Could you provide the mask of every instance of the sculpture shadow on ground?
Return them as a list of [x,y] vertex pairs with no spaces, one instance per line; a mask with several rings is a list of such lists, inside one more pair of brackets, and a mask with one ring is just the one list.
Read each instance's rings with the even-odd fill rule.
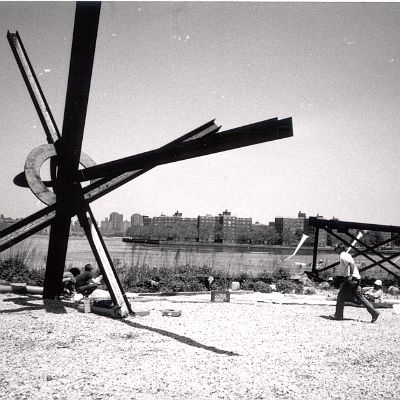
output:
[[128,320],[122,320],[120,321],[132,327],[137,329],[141,329],[156,333],[161,335],[178,341],[186,345],[194,347],[199,348],[219,354],[223,355],[232,356],[239,356],[240,354],[230,351],[224,350],[211,346],[205,345],[194,340],[188,337],[179,335],[159,328],[155,328],[135,322]]
[[[29,295],[20,295],[14,297],[8,298],[3,300],[3,302],[11,302],[22,307],[16,309],[0,310],[0,314],[13,313],[21,312],[29,310],[39,310],[43,309],[47,312],[55,314],[62,314],[66,313],[66,304],[58,300],[43,299],[40,297]],[[36,301],[39,300],[43,302],[43,304],[38,304],[30,302],[32,301]],[[69,307],[73,307],[72,305]]]

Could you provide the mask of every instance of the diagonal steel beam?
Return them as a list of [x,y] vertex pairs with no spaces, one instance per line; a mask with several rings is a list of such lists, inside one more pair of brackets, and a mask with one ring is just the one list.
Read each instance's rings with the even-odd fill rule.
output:
[[[369,252],[381,258],[383,260],[379,260],[376,262],[380,265],[381,262],[386,262],[393,266],[395,268],[400,270],[400,267],[388,258],[384,256],[375,249],[377,249],[385,243],[392,241],[392,239],[387,239],[389,240],[382,242],[384,243],[378,243],[372,246],[369,246],[364,242],[360,239],[358,239],[353,235],[351,233],[347,233],[353,240],[357,240],[360,245],[364,247],[364,248],[361,252],[359,249],[355,249],[356,253],[353,257],[362,256],[360,255],[366,256],[366,253]],[[372,261],[375,262],[375,260]]]
[[[128,315],[130,311],[130,304],[125,295],[117,275],[106,247],[98,229],[91,210],[88,204],[83,200],[81,210],[77,214],[82,227],[84,228],[86,235],[100,269],[105,280],[115,306],[117,306],[121,317]],[[60,137],[58,129],[42,90],[40,86],[18,33],[14,34],[8,33],[9,42],[22,74],[27,87],[45,131],[48,143],[54,144]],[[31,222],[25,229],[21,230],[21,239],[29,236],[44,227],[44,222],[55,219],[55,211],[51,211],[45,216]],[[55,158],[51,157],[51,170],[52,182],[56,181],[56,176],[55,169],[56,165]],[[24,172],[17,179],[17,183],[27,184]],[[8,244],[14,244],[15,240],[10,240]],[[81,211],[86,209],[86,213]],[[54,186],[51,182],[50,186]]]
[[[123,173],[115,177],[107,177],[99,180],[87,186],[83,189],[85,194],[85,199],[89,201],[95,200],[137,177],[151,170],[156,165],[145,168]],[[204,138],[217,133],[221,127],[215,124],[214,120],[212,120],[182,136],[163,146],[162,149],[166,149],[173,148],[176,144],[191,141],[200,138]]]
[[[119,317],[123,318],[127,316],[132,312],[129,300],[126,295],[116,272],[109,253],[98,228],[96,221],[92,212],[89,207],[82,204],[83,208],[78,214],[79,221],[84,230],[96,259],[96,261],[100,269],[107,286],[114,305],[119,309],[116,311]],[[81,211],[86,209],[86,211]]]
[[[55,215],[55,204],[53,204],[17,222],[11,226],[0,231],[0,252],[5,250],[44,228],[48,226],[54,221]],[[87,204],[101,197],[124,184],[150,170],[150,169],[128,172],[114,178],[105,178],[97,181],[89,185],[82,189]],[[221,128],[215,124],[213,120],[178,138],[163,147],[171,146],[182,141],[189,141],[194,137],[203,137],[218,131]],[[77,210],[71,210],[70,217],[76,215]]]
[[63,124],[62,137],[56,144],[58,159],[58,173],[54,189],[57,195],[56,217],[51,227],[49,242],[44,285],[43,297],[49,299],[55,299],[62,291],[62,280],[68,244],[71,216],[71,210],[78,210],[80,205],[80,185],[71,183],[71,178],[78,169],[85,123],[93,66],[101,4],[96,2],[90,3],[81,3],[77,2],[76,9],[68,81]]
[[[398,275],[381,264],[387,262],[391,262],[391,260],[396,257],[396,255],[392,255],[388,257],[381,256],[380,254],[381,260],[375,261],[374,259],[363,252],[361,252],[356,249],[357,254],[355,254],[354,258],[358,257],[358,256],[362,255],[373,263],[366,267],[359,270],[361,272],[365,271],[377,265],[378,265],[384,270],[390,274],[398,278]],[[330,229],[326,227],[323,227],[326,231],[337,239],[343,242],[348,246],[351,244],[348,242],[343,238],[336,234]],[[331,269],[340,264],[341,263],[338,261],[315,271],[317,273],[319,273]],[[346,234],[355,239],[355,237],[346,232]]]
[[118,174],[134,170],[150,168],[160,165],[216,153],[265,142],[289,137],[293,136],[292,123],[291,117],[281,120],[274,118],[268,120],[240,127],[202,138],[195,139],[188,142],[179,143],[169,148],[161,148],[136,155],[116,160],[77,171],[75,178],[78,181],[84,181]]
[[33,69],[18,32],[11,34],[8,30],[7,37],[10,45],[26,85],[46,135],[48,143],[53,143],[60,139],[61,137],[52,114],[49,106],[45,98],[35,73]]

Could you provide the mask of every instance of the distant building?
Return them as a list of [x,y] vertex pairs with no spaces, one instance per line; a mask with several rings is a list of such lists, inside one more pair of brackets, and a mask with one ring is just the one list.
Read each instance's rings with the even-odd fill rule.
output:
[[[299,235],[305,234],[309,236],[310,240],[307,241],[306,245],[313,245],[313,240],[316,228],[309,226],[307,216],[306,218],[306,213],[299,211],[297,218],[289,218],[279,217],[275,218],[275,228],[281,237],[282,241],[282,245],[288,246],[292,246],[297,245],[299,239]],[[327,245],[327,235],[326,231],[319,230],[318,245],[323,247]],[[316,217],[322,218],[320,215]]]
[[138,226],[143,226],[144,224],[143,220],[143,216],[140,214],[136,213],[131,216],[131,227]]
[[105,220],[101,221],[100,224],[100,228],[99,228],[102,235],[108,235],[112,234],[112,231],[111,224],[108,218],[106,216]]
[[152,223],[152,218],[151,218],[147,216],[143,216],[143,226],[151,225]]
[[2,213],[0,216],[0,230],[6,229],[7,228],[12,225],[17,221],[10,217],[4,217],[4,216]]
[[251,231],[252,225],[252,218],[239,218],[230,214],[232,213],[226,210],[218,216],[218,220],[219,228],[222,235],[218,238],[224,243],[233,243],[237,242],[242,234],[247,235]]
[[70,232],[73,236],[82,236],[86,233],[84,233],[84,229],[81,226],[78,219],[74,220],[76,221],[71,221]]
[[210,215],[202,216],[198,216],[198,240],[201,242],[212,242],[231,243],[235,243],[240,240],[240,236],[248,234],[252,228],[252,218],[239,218],[230,214],[232,213],[227,210],[215,217]]
[[[315,241],[314,239],[315,237],[316,228],[308,224],[308,218],[305,223],[305,228],[304,233],[308,235],[311,235],[311,240],[309,240],[307,244],[310,246],[313,246]],[[318,235],[318,247],[325,247],[329,245],[328,242],[328,235],[326,231],[320,229]],[[317,214],[316,218],[322,219],[324,217]]]
[[118,233],[123,232],[123,226],[122,228],[123,220],[123,215],[116,212],[112,212],[110,215],[109,220],[111,225],[112,233]]
[[208,214],[204,216],[198,216],[197,220],[198,234],[198,241],[200,242],[204,242],[211,243],[215,241],[215,233],[216,225],[217,221],[215,217],[209,214]]
[[162,212],[161,216],[152,218],[152,225],[157,226],[161,225],[165,227],[170,227],[174,226],[177,222],[182,220],[182,214],[177,211],[173,216],[169,216],[165,215]]
[[130,229],[131,224],[130,221],[126,220],[125,219],[122,223],[121,228],[122,230],[121,231],[124,235],[127,231],[129,227]]

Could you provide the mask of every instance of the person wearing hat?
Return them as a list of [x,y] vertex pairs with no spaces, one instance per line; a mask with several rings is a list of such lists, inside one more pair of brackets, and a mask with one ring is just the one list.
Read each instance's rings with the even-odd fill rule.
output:
[[93,270],[93,266],[90,264],[86,264],[83,272],[79,274],[76,278],[75,287],[76,287],[76,291],[86,297],[87,297],[94,292],[93,291],[97,289],[98,285],[97,284],[93,282],[94,277]]
[[336,310],[335,314],[329,317],[330,319],[339,320],[343,320],[343,316],[344,306],[346,301],[355,301],[365,307],[372,317],[371,323],[374,323],[380,315],[378,311],[374,309],[373,305],[364,297],[362,289],[360,285],[361,277],[353,258],[349,253],[345,251],[345,246],[341,243],[336,246],[335,251],[339,256],[339,260],[341,272],[340,275],[345,278],[342,283],[337,297]]
[[378,279],[374,283],[374,284],[373,288],[369,287],[368,288],[364,288],[364,294],[367,299],[373,303],[381,303],[383,300],[383,298],[382,281]]

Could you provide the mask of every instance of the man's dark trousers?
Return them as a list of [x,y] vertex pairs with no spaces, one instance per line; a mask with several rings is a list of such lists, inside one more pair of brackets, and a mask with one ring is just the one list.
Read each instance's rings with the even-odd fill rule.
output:
[[345,278],[344,282],[341,285],[337,298],[335,317],[338,319],[343,319],[343,313],[345,302],[348,301],[355,302],[363,305],[368,311],[372,317],[376,316],[378,312],[374,308],[370,302],[364,297],[361,287],[358,280],[354,280],[351,278]]
[[89,296],[91,294],[96,290],[98,286],[95,284],[89,284],[76,288],[77,292],[81,294],[85,297]]

